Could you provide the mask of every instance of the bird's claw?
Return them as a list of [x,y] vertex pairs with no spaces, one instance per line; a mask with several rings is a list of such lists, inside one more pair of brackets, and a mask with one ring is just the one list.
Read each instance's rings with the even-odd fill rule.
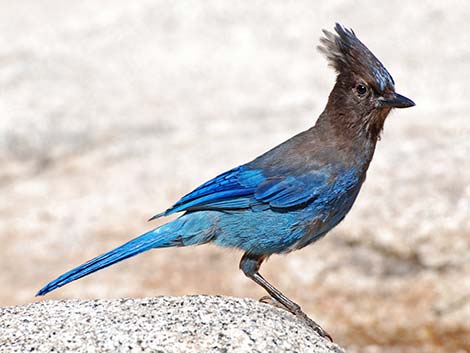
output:
[[300,310],[292,313],[295,315],[306,325],[308,326],[315,332],[320,336],[326,338],[332,342],[333,342],[331,335],[329,335],[327,331],[326,331],[318,324],[313,320],[306,315],[303,311]]
[[260,298],[259,301],[287,311],[293,314],[302,321],[305,325],[309,327],[316,333],[320,336],[326,338],[332,342],[334,341],[331,336],[319,325],[315,321],[310,318],[299,308],[295,310],[291,310],[282,304],[271,296],[267,295]]
[[331,335],[330,335],[322,328],[318,325],[316,327],[312,327],[313,330],[320,336],[324,338],[326,338],[331,342],[333,342]]
[[272,297],[268,295],[265,295],[259,299],[259,303],[260,302],[271,305],[278,308],[289,311],[287,308]]

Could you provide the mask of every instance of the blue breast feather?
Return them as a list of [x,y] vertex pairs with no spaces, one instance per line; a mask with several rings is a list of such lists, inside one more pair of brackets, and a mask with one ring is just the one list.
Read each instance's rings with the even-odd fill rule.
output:
[[[152,217],[152,219],[184,211],[207,210],[229,210],[250,208],[254,210],[261,210],[269,208],[278,209],[285,209],[300,206],[317,198],[329,198],[339,190],[345,191],[350,185],[333,186],[340,179],[351,185],[357,184],[357,178],[353,170],[343,173],[333,173],[330,168],[325,168],[302,175],[292,176],[265,176],[261,170],[251,169],[246,165],[242,165],[226,172],[203,184],[190,193],[184,196],[169,209]],[[324,195],[324,191],[331,195]]]

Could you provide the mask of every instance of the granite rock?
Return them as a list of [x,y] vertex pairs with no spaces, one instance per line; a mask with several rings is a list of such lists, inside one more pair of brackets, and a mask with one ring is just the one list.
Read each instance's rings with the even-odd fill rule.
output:
[[343,349],[316,334],[288,312],[253,300],[216,296],[201,296],[167,297],[146,298],[148,299],[77,300],[43,301],[26,305],[0,308],[0,352],[200,352],[218,352],[222,353],[235,352],[282,352],[345,353]]

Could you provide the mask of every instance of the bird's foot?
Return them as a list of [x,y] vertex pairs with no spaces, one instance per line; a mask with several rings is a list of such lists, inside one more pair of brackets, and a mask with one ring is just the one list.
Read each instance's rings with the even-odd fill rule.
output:
[[331,335],[329,335],[327,331],[326,331],[318,324],[313,320],[310,318],[299,308],[299,309],[292,312],[295,315],[306,325],[308,326],[315,332],[322,337],[326,338],[332,342],[333,342]]
[[260,302],[268,304],[287,311],[293,314],[299,318],[304,324],[312,329],[316,333],[322,337],[326,338],[333,342],[332,338],[322,327],[304,313],[299,306],[292,308],[288,308],[271,296],[267,295],[259,299]]
[[287,308],[272,297],[268,295],[265,295],[259,299],[259,303],[260,302],[271,305],[278,308],[289,311],[290,312]]

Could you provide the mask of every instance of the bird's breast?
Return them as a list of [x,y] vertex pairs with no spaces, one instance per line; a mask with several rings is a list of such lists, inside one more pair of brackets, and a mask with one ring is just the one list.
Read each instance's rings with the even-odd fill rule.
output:
[[341,178],[327,190],[304,209],[301,218],[295,227],[302,235],[297,242],[293,244],[288,251],[299,249],[304,247],[319,239],[325,235],[343,220],[352,207],[358,195],[364,178],[359,178],[351,174]]

